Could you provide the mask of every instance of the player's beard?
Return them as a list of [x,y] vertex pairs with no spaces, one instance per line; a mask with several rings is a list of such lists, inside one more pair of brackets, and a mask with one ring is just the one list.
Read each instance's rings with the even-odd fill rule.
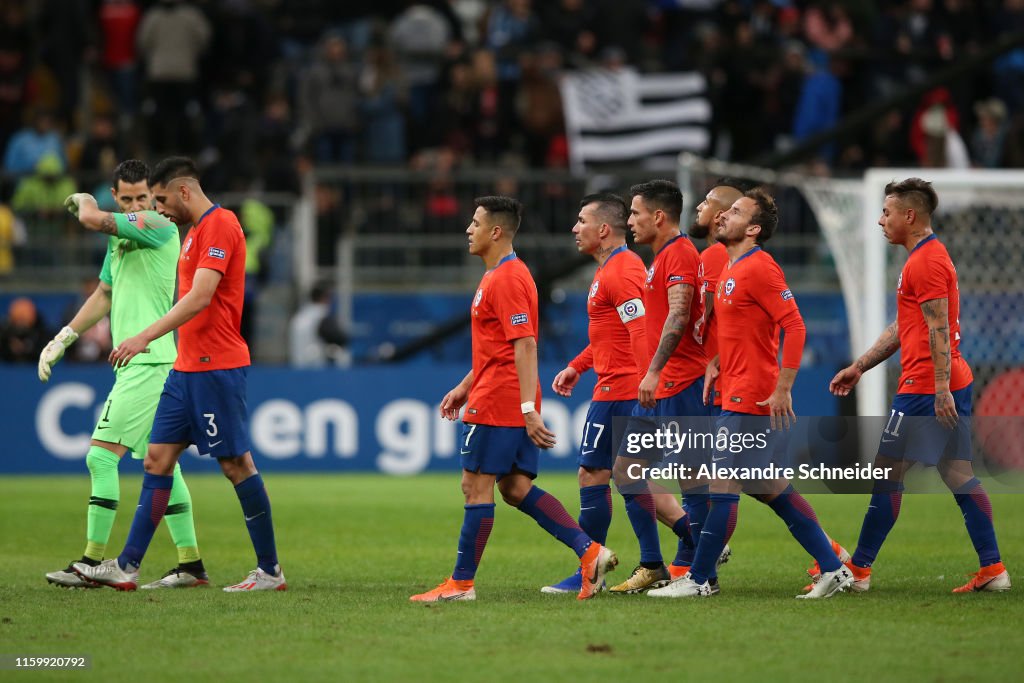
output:
[[688,228],[688,236],[698,239],[702,239],[708,237],[710,230],[710,226],[702,225],[696,222],[695,222]]

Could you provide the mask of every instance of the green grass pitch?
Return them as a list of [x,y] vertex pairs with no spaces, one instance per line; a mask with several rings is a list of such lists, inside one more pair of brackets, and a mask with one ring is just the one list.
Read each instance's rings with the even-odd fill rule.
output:
[[[590,602],[539,594],[539,587],[571,572],[576,558],[522,514],[499,503],[495,526],[477,578],[477,602],[424,606],[407,603],[407,596],[433,586],[450,573],[463,508],[457,474],[399,478],[368,475],[268,475],[280,554],[290,588],[285,594],[223,594],[218,587],[239,581],[255,564],[239,506],[227,482],[213,475],[190,477],[201,550],[216,588],[158,592],[68,591],[47,585],[42,575],[78,557],[83,547],[88,477],[7,477],[0,479],[3,508],[0,652],[9,655],[91,655],[90,672],[0,672],[0,680],[274,681],[279,680],[556,681],[600,677],[605,680],[728,680],[989,681],[1019,676],[1023,585],[1005,594],[951,595],[977,563],[958,510],[950,495],[906,495],[898,524],[877,563],[871,592],[816,602],[797,601],[809,560],[769,509],[747,498],[742,502],[732,561],[721,571],[723,594],[710,600],[676,601],[602,594]],[[1024,496],[1000,495],[992,497],[1002,552],[1011,572],[1024,566]],[[811,496],[824,528],[853,550],[867,496]],[[619,497],[609,541],[622,560],[612,579],[622,579],[635,563],[638,551]],[[142,570],[142,580],[152,581],[177,562],[166,530],[159,529]],[[122,504],[108,554],[115,554],[123,544],[139,488],[139,477],[122,477]],[[556,475],[539,479],[574,514],[579,507],[574,476]],[[663,535],[665,554],[673,555],[675,543]]]

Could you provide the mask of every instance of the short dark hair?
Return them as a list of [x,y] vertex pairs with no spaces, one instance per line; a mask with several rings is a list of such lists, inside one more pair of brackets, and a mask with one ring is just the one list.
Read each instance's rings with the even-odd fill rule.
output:
[[662,210],[673,222],[678,223],[681,217],[683,200],[681,191],[675,183],[667,180],[658,179],[634,185],[630,189],[631,197],[641,196],[648,207],[658,210]]
[[624,234],[627,228],[628,217],[629,213],[628,208],[622,197],[610,192],[599,192],[587,195],[581,200],[579,208],[582,209],[589,204],[597,203],[596,212],[601,221],[606,223],[618,233]]
[[895,196],[901,203],[930,216],[934,213],[938,205],[938,197],[931,183],[916,177],[911,177],[899,182],[893,181],[887,184],[884,191],[886,196]]
[[510,236],[514,236],[518,230],[521,222],[523,211],[522,203],[515,198],[504,196],[482,196],[474,199],[475,205],[484,209],[494,218],[494,223],[499,224],[508,229]]
[[147,164],[140,160],[136,159],[128,159],[119,163],[112,173],[112,187],[116,190],[119,182],[123,182],[127,184],[132,184],[144,181],[148,181],[150,170]]
[[744,197],[751,198],[755,203],[757,208],[751,219],[751,224],[760,225],[761,230],[756,239],[757,244],[761,245],[772,237],[778,225],[778,209],[774,199],[763,187],[757,187],[744,193]]
[[164,159],[155,165],[149,177],[149,186],[164,185],[175,178],[188,177],[199,181],[200,175],[197,166],[192,159],[182,156],[177,156]]

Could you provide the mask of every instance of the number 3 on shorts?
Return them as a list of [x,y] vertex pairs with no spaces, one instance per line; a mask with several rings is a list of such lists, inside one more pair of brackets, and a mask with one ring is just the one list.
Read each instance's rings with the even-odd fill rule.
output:
[[218,428],[215,422],[215,413],[204,413],[203,416],[208,419],[209,425],[209,429],[206,430],[206,434],[211,437],[217,436],[218,432]]

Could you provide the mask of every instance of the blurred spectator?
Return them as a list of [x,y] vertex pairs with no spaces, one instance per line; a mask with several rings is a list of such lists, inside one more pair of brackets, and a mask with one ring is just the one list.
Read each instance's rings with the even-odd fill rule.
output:
[[134,0],[101,0],[98,19],[101,36],[101,63],[107,74],[117,105],[118,111],[124,121],[130,121],[137,110],[138,91],[137,54],[136,35],[142,15],[139,3]]
[[10,303],[6,320],[0,326],[0,360],[11,363],[37,363],[39,355],[49,340],[50,334],[38,314],[35,304],[27,297],[18,297]]
[[30,32],[27,27],[25,10],[22,2],[2,2],[0,6],[0,149],[5,149],[10,138],[23,124],[23,113],[27,97],[27,87],[30,64]]
[[965,169],[971,167],[967,148],[962,138],[950,121],[946,108],[940,103],[934,103],[919,118],[921,132],[923,139],[923,154],[920,165],[927,168],[948,168]]
[[331,34],[324,39],[316,57],[306,73],[300,85],[299,100],[299,111],[304,137],[308,139],[315,158],[322,163],[352,163],[356,156],[357,102],[358,98],[356,66],[349,59],[347,42],[339,35]]
[[411,0],[404,11],[394,20],[388,29],[387,41],[397,57],[401,71],[408,85],[409,99],[409,142],[411,151],[419,149],[427,143],[422,133],[429,125],[429,116],[435,110],[442,67],[453,35],[450,23],[441,11],[424,3]]
[[584,0],[588,6],[592,5],[596,7],[596,15],[593,27],[599,49],[614,47],[621,49],[630,63],[642,64],[647,56],[650,40],[650,21],[645,3],[624,2],[617,0]]
[[476,119],[475,112],[479,95],[476,85],[471,61],[466,58],[454,61],[448,65],[443,81],[444,85],[442,95],[439,99],[436,112],[432,117],[431,139],[453,150],[461,157],[471,157],[476,146],[475,137]]
[[844,48],[850,43],[854,36],[853,25],[842,4],[831,0],[826,0],[819,2],[814,2],[808,6],[803,15],[804,29],[805,35],[809,43],[824,55],[828,55]]
[[540,24],[543,28],[545,36],[561,49],[569,64],[575,67],[585,66],[596,59],[599,43],[593,28],[597,19],[597,7],[582,0],[551,0],[540,7]]
[[[927,135],[923,127],[924,116],[930,111],[940,110],[945,113],[950,127],[955,130],[959,130],[960,124],[959,114],[953,105],[950,92],[945,88],[937,88],[924,95],[911,121],[910,134],[910,146],[920,164],[925,165],[924,161],[927,154]],[[937,124],[934,120],[931,122],[933,134],[939,129]]]
[[475,104],[474,108],[475,130],[474,141],[477,162],[495,162],[508,145],[507,120],[501,114],[506,108],[503,100],[508,95],[500,89],[496,62],[493,52],[481,48],[473,54],[472,60],[475,89]]
[[266,280],[265,251],[272,244],[275,218],[271,209],[257,199],[249,197],[242,202],[239,212],[239,218],[246,237],[245,288],[240,332],[250,347],[254,347],[256,343],[256,304],[261,287]]
[[373,164],[403,164],[407,154],[405,140],[406,132],[403,110],[408,100],[407,84],[391,49],[384,45],[372,45],[368,50],[359,81],[361,95],[360,106],[362,117],[362,161]]
[[280,94],[273,94],[267,100],[258,126],[256,152],[258,168],[258,180],[264,191],[298,193],[300,189],[295,156],[291,143],[294,127],[292,123],[290,106],[286,97]]
[[5,172],[17,175],[21,175],[32,172],[43,157],[47,155],[55,155],[64,164],[66,160],[63,141],[55,126],[56,121],[52,112],[46,109],[37,109],[33,114],[31,126],[23,128],[12,136],[5,151],[3,167]]
[[519,95],[518,112],[525,138],[527,158],[532,167],[545,167],[551,154],[551,148],[558,136],[564,136],[564,115],[558,80],[561,69],[561,55],[556,45],[549,44],[534,52],[523,54],[523,73]]
[[480,28],[482,20],[486,13],[488,5],[487,0],[446,0],[461,24],[461,34],[463,42],[469,45],[479,45]]
[[[1017,48],[999,57],[994,63],[995,93],[1008,107],[1011,113],[1016,114],[1024,110],[1024,47]],[[995,14],[995,18],[990,29],[990,35],[1024,31],[1024,0],[1003,0],[1000,8]]]
[[533,12],[531,0],[502,0],[499,4],[495,5],[488,16],[485,29],[484,46],[494,51],[496,62],[499,96],[499,110],[502,127],[508,130],[516,130],[515,105],[521,74],[519,55],[539,39],[541,32],[539,22]]
[[[66,351],[65,359],[83,363],[102,362],[106,361],[112,349],[111,330],[109,316],[105,317],[81,334],[77,342]],[[82,281],[79,293],[75,300],[64,309],[62,319],[71,321],[77,313],[99,285],[99,278],[91,277]]]
[[331,311],[331,286],[326,283],[319,283],[312,289],[309,300],[298,309],[289,323],[289,362],[292,367],[303,368],[321,368],[327,366],[329,360],[346,367],[350,361],[346,350],[349,342],[348,336],[340,327]]
[[8,276],[13,272],[16,262],[15,256],[17,248],[24,244],[26,240],[25,225],[6,204],[0,204],[0,277]]
[[971,155],[974,165],[983,168],[1001,168],[1009,128],[1007,120],[1007,110],[1005,104],[997,98],[990,98],[975,104],[974,109],[978,119],[978,125],[971,138]]
[[75,115],[79,101],[81,82],[80,73],[84,61],[92,61],[92,36],[90,30],[93,26],[87,0],[33,0],[29,6],[34,15],[39,40],[38,49],[42,62],[48,66],[56,81],[59,92],[58,115],[62,125],[69,129],[74,125]]
[[93,118],[88,136],[81,150],[78,167],[81,171],[91,174],[96,174],[114,168],[122,157],[115,122],[111,116],[105,115],[98,115]]
[[147,89],[144,112],[149,119],[149,145],[151,151],[190,153],[198,149],[194,131],[202,113],[198,89],[200,59],[210,43],[212,29],[206,17],[186,0],[160,0],[143,15],[138,35],[138,47],[145,63]]
[[57,155],[50,153],[43,156],[36,165],[35,174],[22,178],[16,187],[12,202],[12,208],[19,213],[31,213],[47,217],[62,216],[65,210],[63,204],[65,198],[76,191],[76,185],[74,179],[65,174],[64,164]]
[[253,101],[260,102],[266,89],[272,64],[279,56],[278,38],[274,29],[252,0],[222,0],[212,5],[213,44],[217,48],[209,54],[210,73],[207,77],[216,84],[228,84],[243,89]]
[[[802,140],[834,127],[838,123],[841,111],[842,95],[842,85],[828,67],[819,67],[812,70],[806,75],[796,108],[793,125],[793,135],[796,140]],[[833,161],[836,153],[834,144],[826,144],[819,151],[820,156],[829,162]]]

